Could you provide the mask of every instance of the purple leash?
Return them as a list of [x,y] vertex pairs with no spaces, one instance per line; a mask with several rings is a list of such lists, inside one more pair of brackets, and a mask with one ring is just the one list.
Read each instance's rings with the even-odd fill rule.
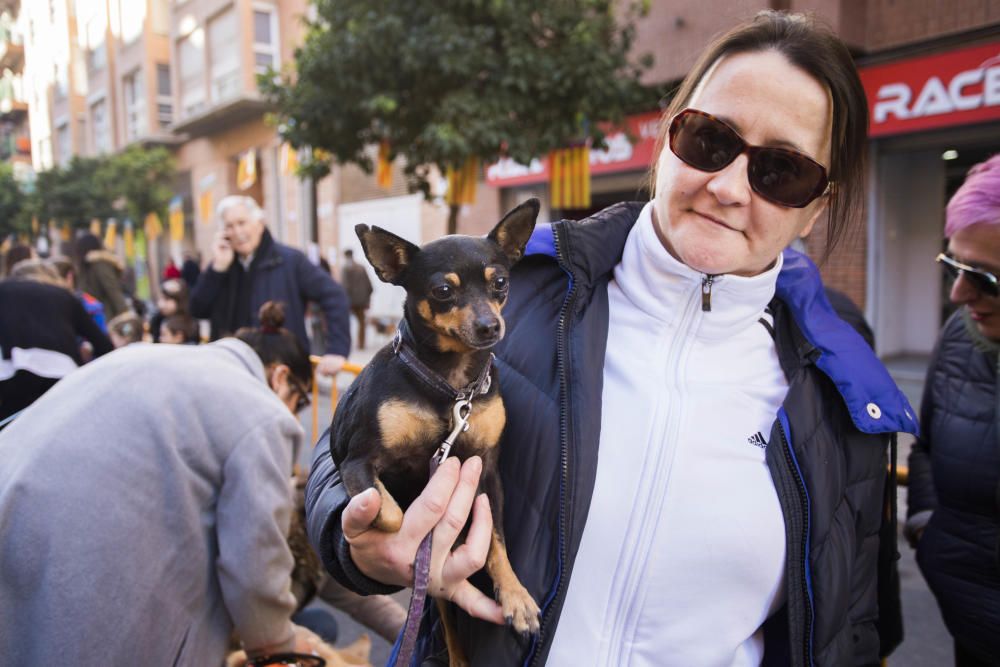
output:
[[[432,549],[433,528],[421,541],[416,554],[414,564],[414,584],[400,645],[393,667],[408,667],[412,659],[426,601],[429,578],[429,571]],[[468,419],[471,409],[471,397],[459,398],[453,408],[453,429],[432,457],[430,461],[430,477],[447,457],[458,435],[469,428]]]

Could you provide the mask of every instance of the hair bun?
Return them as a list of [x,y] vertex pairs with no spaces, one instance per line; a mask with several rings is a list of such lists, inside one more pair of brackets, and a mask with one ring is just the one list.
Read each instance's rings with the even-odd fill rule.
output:
[[259,314],[260,328],[263,333],[277,333],[283,325],[285,320],[285,315],[283,303],[276,301],[267,301],[260,307]]

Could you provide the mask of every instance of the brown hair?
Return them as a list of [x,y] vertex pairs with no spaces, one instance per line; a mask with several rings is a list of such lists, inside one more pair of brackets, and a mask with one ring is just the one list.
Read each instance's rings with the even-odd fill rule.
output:
[[197,321],[189,315],[183,313],[179,313],[166,318],[163,322],[161,327],[175,334],[182,334],[184,343],[195,343],[199,342],[199,330]]
[[284,364],[288,366],[293,376],[297,379],[308,389],[312,387],[312,367],[309,357],[298,338],[282,326],[285,320],[284,307],[280,302],[268,301],[263,304],[259,311],[260,327],[243,327],[236,332],[235,337],[246,343],[257,353],[265,367],[275,364]]
[[[830,179],[833,184],[830,194],[824,260],[848,232],[860,225],[864,209],[865,147],[868,129],[868,108],[865,94],[852,57],[847,48],[829,28],[810,15],[767,10],[757,14],[753,20],[735,27],[717,38],[707,47],[681,84],[662,117],[655,155],[659,156],[666,145],[666,136],[670,121],[677,113],[686,108],[695,90],[712,66],[723,57],[739,54],[773,50],[785,56],[791,64],[803,70],[827,88],[832,98],[832,123]],[[654,193],[658,156],[650,175],[650,190]]]

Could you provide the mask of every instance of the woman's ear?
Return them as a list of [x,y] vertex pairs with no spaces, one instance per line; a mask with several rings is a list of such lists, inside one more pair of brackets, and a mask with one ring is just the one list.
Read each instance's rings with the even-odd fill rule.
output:
[[820,217],[829,211],[830,199],[833,193],[829,192],[816,200],[817,208],[812,214],[803,228],[798,234],[798,238],[803,239],[810,234]]
[[266,370],[269,385],[272,390],[280,395],[288,387],[290,370],[289,366],[280,363],[270,364]]

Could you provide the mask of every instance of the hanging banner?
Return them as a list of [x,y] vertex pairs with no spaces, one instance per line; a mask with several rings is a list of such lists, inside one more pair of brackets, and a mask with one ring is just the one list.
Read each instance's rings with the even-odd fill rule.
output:
[[295,175],[298,167],[298,155],[297,150],[293,148],[289,143],[283,143],[280,150],[279,160],[281,167],[281,173],[286,176],[291,175]]
[[179,242],[183,240],[184,236],[184,223],[183,200],[180,196],[174,196],[169,203],[169,209],[168,220],[170,237],[171,241]]
[[136,252],[135,248],[134,227],[133,222],[127,219],[124,221],[123,234],[123,240],[126,259],[129,264],[134,263]]
[[591,204],[590,185],[590,170],[589,149],[585,144],[576,147],[554,151],[550,157],[551,172],[550,193],[552,207],[558,209],[576,209],[589,208]]
[[[624,124],[637,143],[632,143],[624,130],[601,124],[606,133],[606,149],[588,149],[588,157],[590,172],[593,176],[623,172],[647,170],[655,158],[655,149],[660,123],[660,112],[650,112],[627,117]],[[486,167],[485,180],[488,185],[501,188],[540,183],[550,180],[550,156],[532,159],[526,166],[509,158],[504,158]]]
[[392,176],[391,163],[389,158],[390,154],[390,146],[388,140],[382,140],[379,145],[376,169],[376,181],[379,187],[386,189],[390,188],[392,184]]
[[135,231],[135,282],[136,288],[135,293],[137,297],[144,300],[149,300],[151,297],[149,275],[147,263],[147,252],[146,237],[142,229]]
[[211,223],[213,216],[213,199],[211,190],[206,190],[199,195],[198,204],[199,216],[202,223],[207,224]]
[[447,172],[448,189],[445,197],[446,203],[450,205],[470,205],[475,203],[479,169],[479,159],[470,156],[459,170],[449,166]]
[[[64,223],[59,227],[60,239],[61,241],[68,242],[72,240],[72,231],[69,223]],[[50,227],[54,227],[54,221],[49,222]]]
[[157,213],[153,212],[146,215],[144,222],[144,229],[145,235],[149,237],[150,240],[155,241],[162,233],[163,229],[161,220]]
[[256,166],[256,149],[252,148],[244,153],[240,158],[238,163],[237,178],[237,186],[242,190],[246,190],[250,188],[255,184],[257,179]]
[[110,218],[107,223],[103,245],[109,251],[114,252],[117,239],[116,221]]

